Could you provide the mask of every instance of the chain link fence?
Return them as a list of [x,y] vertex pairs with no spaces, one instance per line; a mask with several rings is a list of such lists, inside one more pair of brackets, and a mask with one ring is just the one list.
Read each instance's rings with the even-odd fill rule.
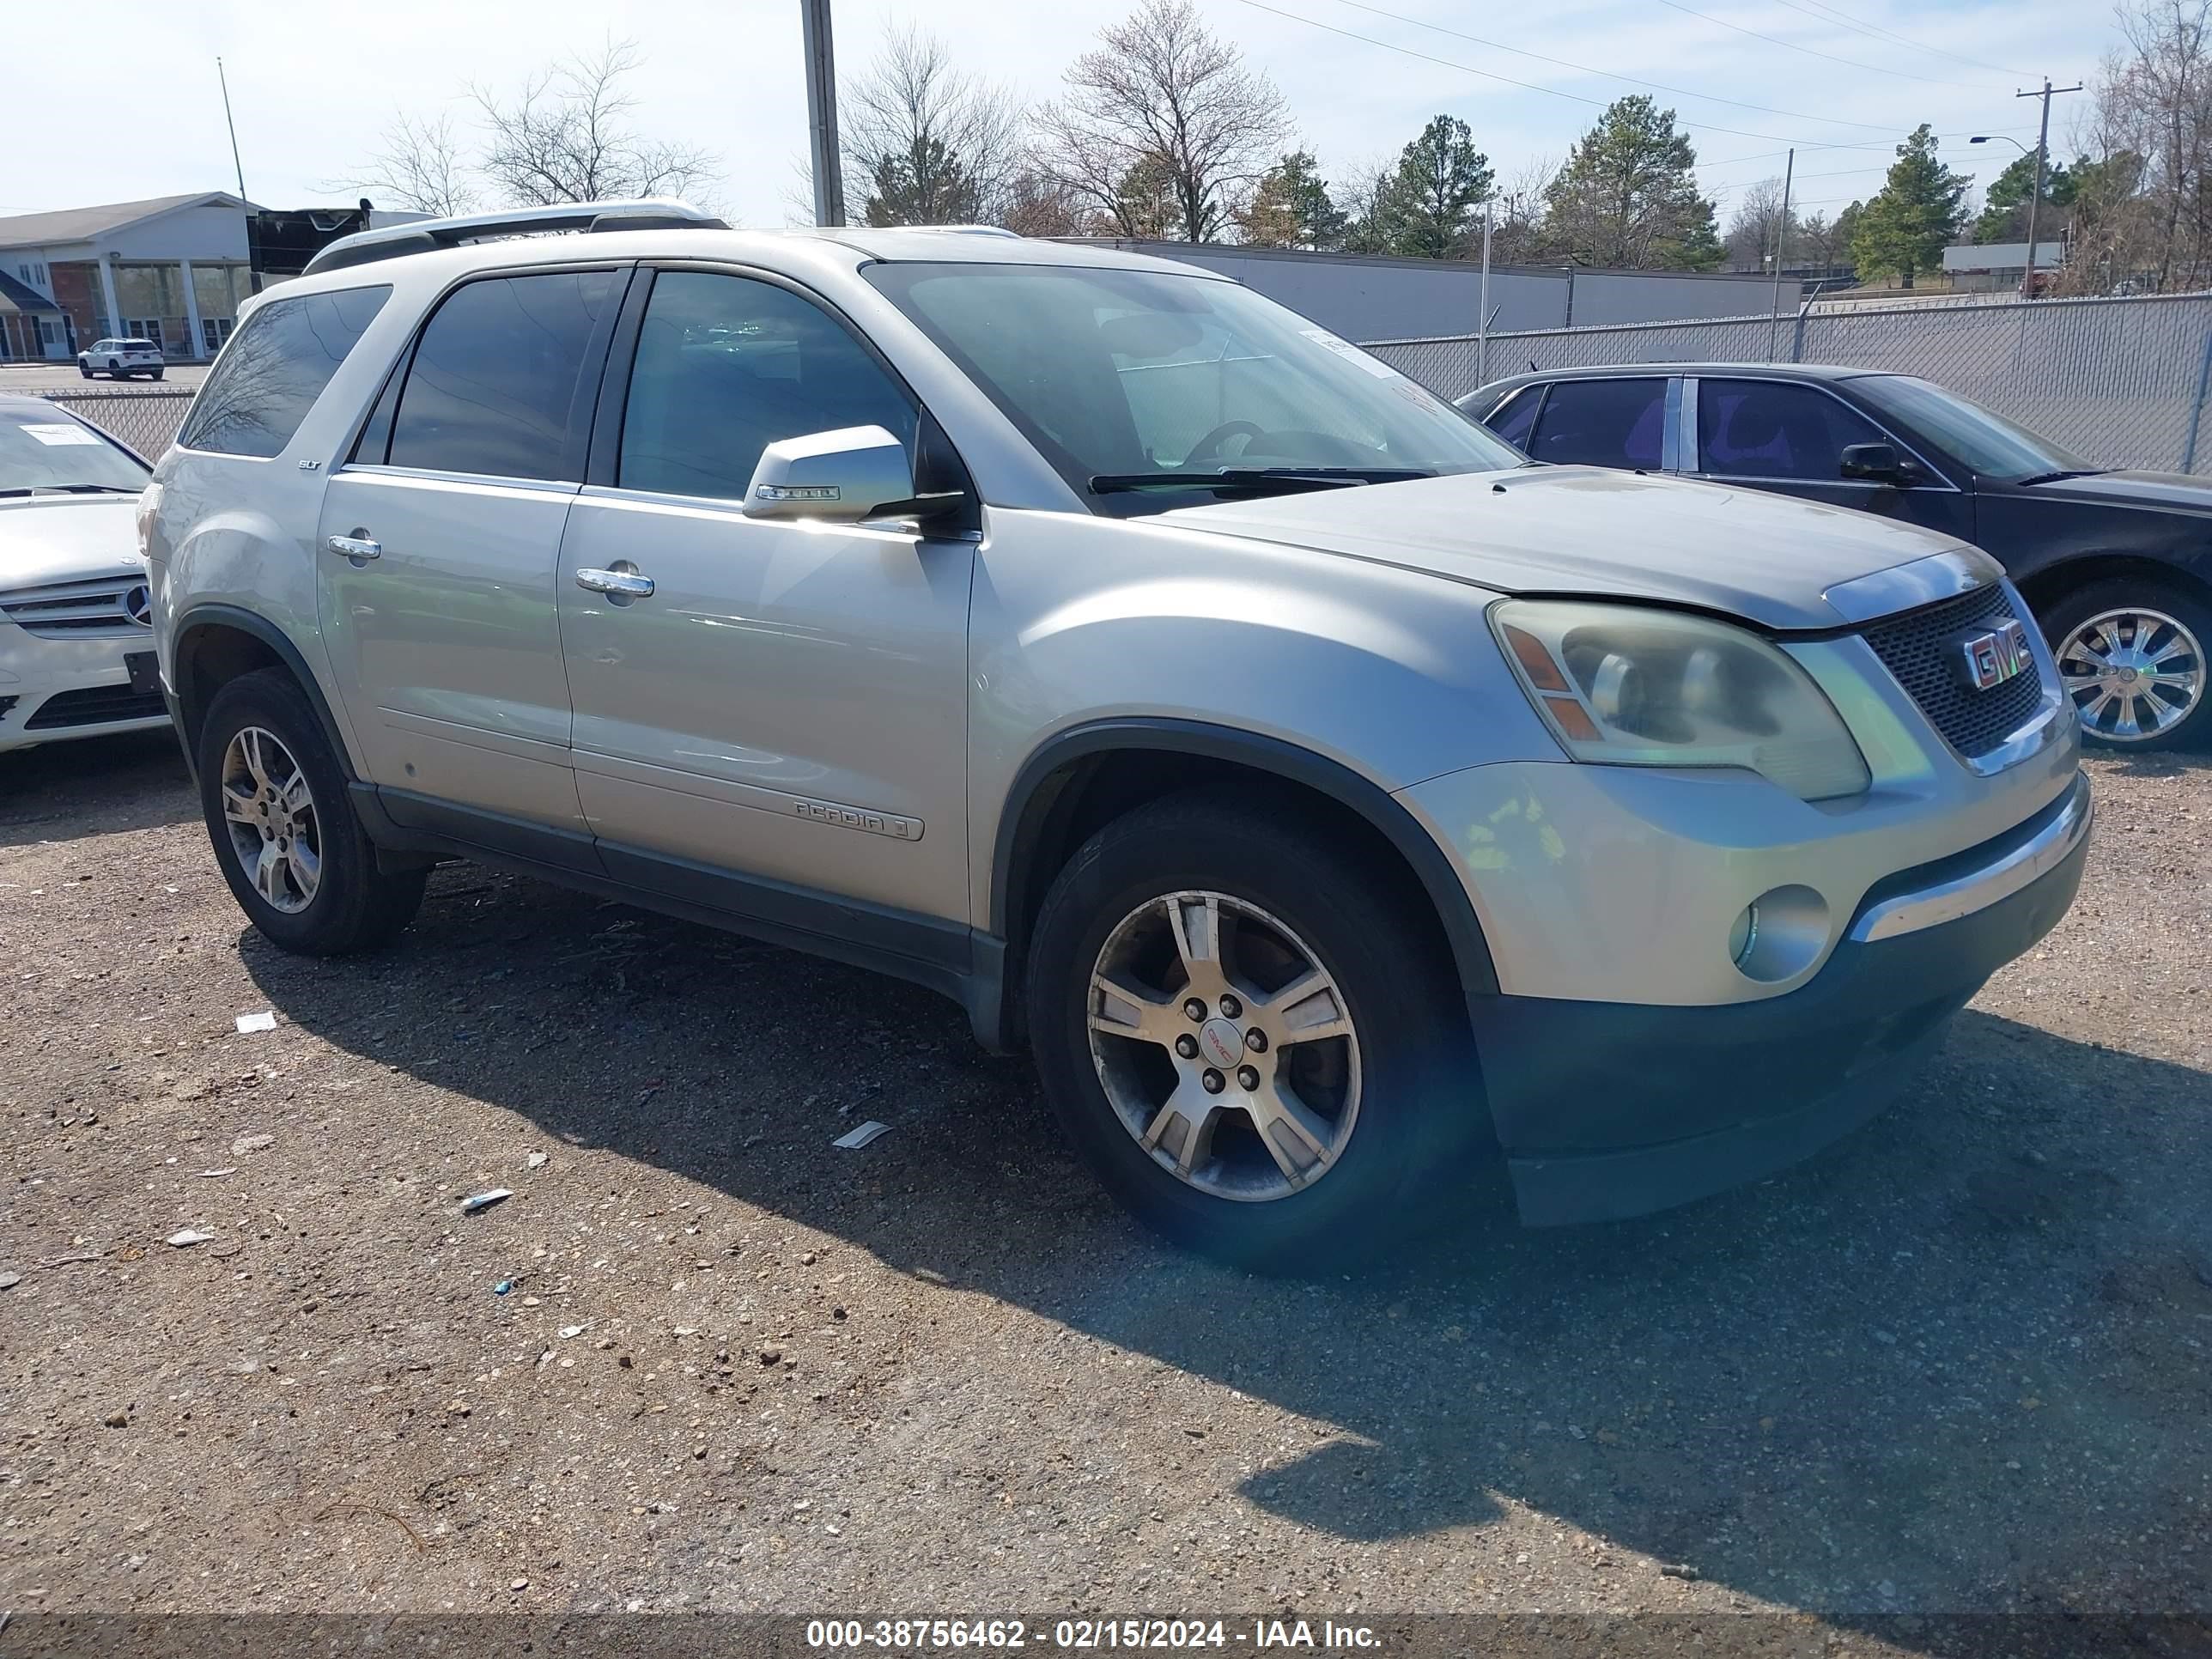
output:
[[116,388],[51,391],[40,395],[110,434],[151,462],[158,460],[173,440],[194,393],[191,388],[163,387],[131,390]]
[[1922,376],[2042,434],[2102,465],[2212,475],[2212,422],[2203,418],[2212,380],[2212,292],[2190,295],[1880,307],[1788,315],[1578,328],[1490,336],[1486,350],[1474,336],[1366,343],[1366,349],[1441,395],[1455,398],[1487,381],[1528,371],[1611,363],[1714,362],[1822,363]]

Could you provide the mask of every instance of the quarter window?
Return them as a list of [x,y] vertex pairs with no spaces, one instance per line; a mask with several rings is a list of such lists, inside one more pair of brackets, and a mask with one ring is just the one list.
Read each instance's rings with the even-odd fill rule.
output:
[[1485,423],[1498,435],[1525,451],[1529,442],[1532,426],[1543,398],[1544,387],[1537,386],[1524,388],[1513,395],[1501,409],[1493,412]]
[[904,392],[841,324],[802,296],[769,283],[705,273],[674,270],[658,276],[642,320],[623,417],[617,483],[624,489],[742,500],[763,448],[779,440],[856,426],[883,426],[913,451],[917,414]]
[[1699,468],[1705,474],[1735,477],[1830,483],[1839,480],[1842,449],[1854,444],[1886,441],[1884,434],[1836,398],[1813,386],[1782,382],[1701,379],[1698,386]]
[[370,323],[391,295],[386,285],[270,301],[252,313],[202,388],[177,441],[181,447],[224,454],[267,458],[280,453]]
[[523,479],[580,480],[583,450],[597,389],[595,337],[619,297],[620,272],[595,270],[538,274],[471,282],[447,297],[433,317],[418,343],[392,422],[388,459],[392,465]]
[[1660,466],[1664,429],[1665,378],[1611,380],[1566,380],[1551,385],[1527,451],[1536,460],[1555,464],[1582,464],[1618,468],[1655,469]]

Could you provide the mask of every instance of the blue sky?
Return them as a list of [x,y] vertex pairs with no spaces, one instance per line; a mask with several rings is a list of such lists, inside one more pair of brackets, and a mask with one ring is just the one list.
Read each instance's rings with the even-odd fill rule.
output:
[[[2036,104],[2012,95],[2046,74],[2062,85],[2089,77],[2118,37],[2108,9],[2058,0],[1561,0],[1537,8],[1478,7],[1449,0],[1198,0],[1211,25],[1273,77],[1330,176],[1392,153],[1435,112],[1465,118],[1504,178],[1540,157],[1559,160],[1604,103],[1648,80],[1684,90],[1653,93],[1689,125],[1723,222],[1740,189],[1782,170],[1782,149],[1797,144],[1798,201],[1826,213],[1877,187],[1898,138],[1923,119],[1946,139],[1945,160],[1987,182],[2016,154],[2008,145],[1966,146],[1969,134],[1996,131],[2033,143]],[[349,199],[328,187],[368,153],[388,112],[468,113],[462,94],[471,79],[505,88],[548,56],[600,43],[610,27],[636,40],[646,61],[635,80],[643,119],[657,135],[713,148],[724,158],[724,204],[745,223],[781,223],[798,190],[805,137],[797,0],[633,0],[619,9],[569,0],[510,6],[451,0],[289,0],[286,6],[211,0],[187,6],[108,0],[101,33],[161,73],[152,84],[88,100],[80,75],[15,77],[10,108],[54,142],[0,183],[0,213],[230,186],[232,170],[213,58],[226,59],[249,194],[283,207]],[[886,27],[913,22],[947,38],[981,73],[1031,96],[1050,94],[1064,65],[1132,0],[903,0],[899,3],[847,2],[836,13],[840,64],[865,63]],[[2058,153],[2087,94],[2054,100],[2053,148]],[[1528,91],[1472,70],[1548,89]]]

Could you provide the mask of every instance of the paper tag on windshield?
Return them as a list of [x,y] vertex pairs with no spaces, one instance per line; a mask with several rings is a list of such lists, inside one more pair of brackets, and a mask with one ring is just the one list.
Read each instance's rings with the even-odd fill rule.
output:
[[88,428],[70,423],[49,423],[46,424],[23,424],[20,429],[41,444],[57,447],[82,445],[98,447],[101,441],[98,435]]
[[1397,370],[1368,355],[1353,344],[1322,329],[1308,328],[1299,331],[1304,337],[1352,362],[1358,367],[1379,378],[1395,379],[1399,377]]

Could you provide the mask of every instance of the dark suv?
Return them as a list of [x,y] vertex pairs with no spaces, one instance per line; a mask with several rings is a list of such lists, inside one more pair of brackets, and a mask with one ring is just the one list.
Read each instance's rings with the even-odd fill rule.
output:
[[1530,374],[1492,383],[1458,400],[1459,406],[1541,462],[1606,465],[1750,486],[1911,522],[1982,547],[2002,562],[2039,618],[2090,739],[2130,748],[2201,746],[2212,737],[2205,647],[2212,640],[2212,483],[2189,477],[2098,468],[2045,439],[1920,378],[1837,367],[1705,364],[1617,365]]

